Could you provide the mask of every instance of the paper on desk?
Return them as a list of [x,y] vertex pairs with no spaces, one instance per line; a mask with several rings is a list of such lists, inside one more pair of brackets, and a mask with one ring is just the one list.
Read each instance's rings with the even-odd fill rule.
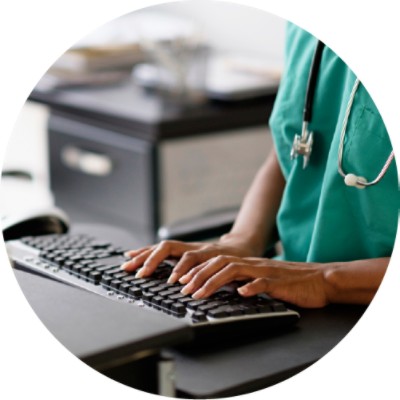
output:
[[218,54],[211,58],[209,63],[206,84],[208,94],[210,98],[225,100],[239,100],[258,96],[276,92],[278,86],[280,81],[282,70],[280,63],[270,58],[265,57],[261,58],[251,55],[229,54]]
[[51,70],[65,70],[79,72],[95,71],[120,68],[131,68],[135,63],[145,60],[147,54],[141,43],[144,37],[150,41],[172,41],[192,35],[195,30],[194,25],[178,18],[153,12],[135,12],[112,21],[102,26],[79,41],[73,46],[54,63]]

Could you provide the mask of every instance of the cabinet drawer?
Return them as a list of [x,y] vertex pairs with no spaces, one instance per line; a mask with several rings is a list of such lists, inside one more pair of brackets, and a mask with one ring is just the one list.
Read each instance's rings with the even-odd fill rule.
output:
[[123,225],[131,227],[135,230],[154,228],[156,224],[157,213],[154,201],[154,193],[156,189],[154,172],[155,168],[154,146],[146,141],[124,135],[120,133],[86,124],[56,115],[52,115],[49,120],[50,183],[57,204],[72,204],[83,212],[108,215],[114,217],[116,222],[125,221]]

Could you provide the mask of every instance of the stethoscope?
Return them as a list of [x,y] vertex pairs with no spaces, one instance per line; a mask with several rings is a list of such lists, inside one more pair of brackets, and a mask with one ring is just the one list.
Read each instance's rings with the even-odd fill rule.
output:
[[[310,70],[303,113],[302,131],[300,135],[296,134],[293,143],[290,154],[292,160],[300,155],[303,156],[303,168],[307,167],[311,155],[314,138],[314,133],[308,129],[312,116],[312,106],[315,92],[318,73],[320,67],[323,50],[325,46],[323,42],[318,41],[312,62]],[[352,173],[345,173],[342,166],[344,143],[348,121],[355,96],[360,83],[357,77],[353,86],[347,106],[341,132],[338,153],[338,172],[344,179],[346,186],[353,186],[360,189],[377,184],[383,177],[387,171],[394,157],[394,153],[392,150],[383,167],[375,179],[368,182],[364,177],[356,175]]]

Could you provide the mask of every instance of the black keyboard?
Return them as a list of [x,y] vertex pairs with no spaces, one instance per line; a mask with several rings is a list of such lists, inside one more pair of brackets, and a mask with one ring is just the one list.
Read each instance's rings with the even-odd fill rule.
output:
[[183,319],[194,328],[195,337],[211,340],[221,333],[227,333],[231,336],[255,336],[293,325],[299,318],[299,314],[287,308],[285,304],[264,295],[259,295],[249,298],[242,298],[232,286],[223,287],[207,299],[195,300],[191,297],[181,293],[182,285],[178,283],[168,284],[167,280],[174,265],[174,261],[164,261],[149,278],[136,278],[134,273],[129,273],[120,269],[120,265],[127,260],[123,255],[126,249],[116,246],[109,242],[86,235],[55,234],[41,236],[29,237],[7,242],[7,250],[15,268],[28,270],[89,291],[116,301],[131,303],[134,306],[146,308],[152,312],[163,312],[174,318]]

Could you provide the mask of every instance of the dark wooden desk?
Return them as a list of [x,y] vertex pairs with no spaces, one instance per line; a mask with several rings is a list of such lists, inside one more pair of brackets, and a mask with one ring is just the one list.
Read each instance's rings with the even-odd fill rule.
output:
[[[227,338],[222,338],[220,344],[209,347],[196,347],[190,344],[190,334],[186,326],[181,326],[163,315],[157,315],[157,321],[139,310],[68,286],[23,272],[16,271],[18,280],[31,306],[49,329],[71,352],[95,368],[108,375],[107,366],[136,354],[144,350],[165,349],[165,353],[173,358],[175,362],[177,396],[188,398],[211,398],[231,396],[247,393],[262,389],[287,379],[311,365],[327,353],[346,336],[364,312],[365,307],[349,306],[331,306],[321,310],[301,310],[301,319],[295,328],[271,336],[248,341],[231,341]],[[147,372],[145,375],[138,373],[144,369],[143,365],[133,370],[131,365],[129,378],[122,377],[124,384],[154,393],[154,375]],[[79,306],[84,299],[84,308]],[[175,344],[186,343],[184,347]],[[113,378],[119,381],[117,373]]]
[[[217,346],[199,347],[188,342],[189,335],[185,327],[163,315],[148,316],[127,306],[53,281],[24,274],[21,283],[24,291],[34,310],[39,310],[39,315],[61,342],[75,354],[87,361],[95,367],[100,363],[105,364],[116,356],[121,357],[126,353],[136,352],[143,349],[161,348],[175,359],[177,396],[189,398],[207,398],[231,396],[246,393],[265,388],[288,378],[306,368],[322,357],[340,342],[353,327],[365,311],[365,307],[357,306],[332,306],[317,310],[299,310],[301,318],[297,325],[292,329],[266,337],[245,341],[234,341],[223,337]],[[134,242],[134,238],[126,231],[100,225],[82,225],[73,228],[76,233],[83,232],[106,238],[108,233],[113,242],[127,245]],[[63,314],[56,311],[59,304],[72,319],[85,319],[85,313],[99,323],[95,330],[96,338],[95,342],[88,332],[94,327],[89,319],[83,326],[64,319]],[[85,298],[86,310],[79,310],[80,298]],[[135,387],[137,380],[131,375],[131,382],[124,382]],[[138,316],[143,324],[133,323]],[[31,291],[35,286],[40,287],[40,291]],[[110,324],[106,318],[110,317],[114,322]],[[78,316],[73,313],[73,309],[78,309]],[[46,304],[46,298],[53,299]],[[187,343],[184,347],[178,343]],[[96,318],[100,313],[103,318]]]
[[251,392],[265,388],[289,378],[314,363],[326,354],[340,342],[353,327],[365,311],[365,307],[357,306],[330,306],[324,309],[316,310],[299,310],[301,318],[297,326],[293,329],[273,336],[246,342],[227,343],[225,339],[221,337],[221,343],[226,343],[212,348],[180,349],[172,349],[172,354],[176,361],[177,385],[178,394],[183,397],[204,398],[210,398],[232,396]]

